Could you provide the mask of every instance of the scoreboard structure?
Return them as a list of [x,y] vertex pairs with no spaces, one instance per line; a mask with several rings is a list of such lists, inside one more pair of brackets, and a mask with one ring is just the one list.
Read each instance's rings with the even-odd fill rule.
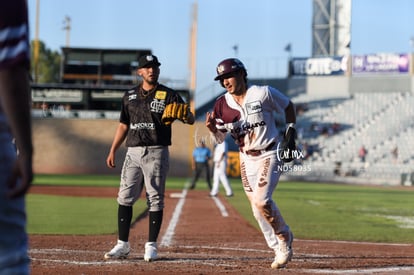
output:
[[151,50],[145,49],[134,50],[132,49],[109,49],[87,48],[74,48],[62,47],[62,59],[60,77],[61,75],[61,83],[91,84],[99,86],[102,85],[130,85],[136,83],[137,80],[135,71],[138,65],[138,58],[142,55],[151,54]]

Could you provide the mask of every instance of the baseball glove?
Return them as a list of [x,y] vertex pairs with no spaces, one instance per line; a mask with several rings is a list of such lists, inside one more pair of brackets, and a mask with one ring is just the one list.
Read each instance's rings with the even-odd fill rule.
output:
[[296,155],[296,145],[295,141],[296,135],[296,131],[294,127],[288,127],[285,133],[283,140],[281,144],[281,152],[279,152],[281,160],[286,163],[289,162],[293,161]]
[[161,120],[165,125],[170,125],[174,120],[178,119],[184,122],[187,118],[188,114],[189,105],[185,103],[180,103],[174,102],[167,105],[164,110],[163,113]]

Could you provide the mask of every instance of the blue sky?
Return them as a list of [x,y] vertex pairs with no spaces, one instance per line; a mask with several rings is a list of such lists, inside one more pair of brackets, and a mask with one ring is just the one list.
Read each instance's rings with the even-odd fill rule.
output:
[[[71,18],[70,47],[78,47],[140,49],[150,49],[159,57],[161,64],[161,76],[168,79],[188,81],[190,75],[189,66],[189,43],[193,0],[39,0],[40,6],[39,37],[50,49],[58,51],[66,44],[66,33],[63,29],[65,15]],[[197,91],[203,90],[207,91],[214,85],[215,67],[222,59],[235,56],[234,45],[238,45],[237,57],[247,66],[250,77],[284,77],[286,73],[288,54],[284,49],[287,44],[292,43],[292,57],[307,57],[311,56],[312,26],[312,0],[198,0],[197,65]],[[409,38],[414,37],[414,0],[354,0],[352,4],[351,54],[388,53],[406,53],[412,51]],[[31,39],[35,34],[36,0],[29,0],[29,18],[31,26]]]

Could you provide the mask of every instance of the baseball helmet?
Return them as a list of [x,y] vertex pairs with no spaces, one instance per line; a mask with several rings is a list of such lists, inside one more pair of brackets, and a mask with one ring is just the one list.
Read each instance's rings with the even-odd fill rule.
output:
[[232,73],[242,70],[246,73],[246,71],[245,67],[241,61],[239,59],[235,58],[229,58],[224,60],[219,63],[216,69],[217,73],[217,76],[213,79],[216,80],[220,80],[226,76]]

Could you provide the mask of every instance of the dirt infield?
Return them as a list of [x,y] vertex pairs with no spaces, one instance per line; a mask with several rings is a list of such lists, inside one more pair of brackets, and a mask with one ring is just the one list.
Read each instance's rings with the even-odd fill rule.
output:
[[[227,202],[233,198],[218,197],[212,198],[204,191],[184,191],[180,193],[167,193],[164,220],[159,239],[159,260],[149,263],[143,261],[143,248],[148,234],[148,221],[145,215],[133,225],[130,236],[132,250],[129,259],[116,261],[104,261],[103,254],[112,248],[117,239],[117,235],[81,236],[56,236],[30,235],[30,252],[33,274],[218,274],[222,273],[233,274],[392,274],[414,274],[414,244],[385,244],[330,241],[319,241],[296,239],[293,244],[294,256],[287,268],[276,270],[269,268],[274,255],[266,245],[263,237],[259,231],[245,221]],[[99,188],[99,190],[85,187],[57,187],[33,186],[30,192],[35,193],[86,196],[95,196],[116,197],[117,188]]]

